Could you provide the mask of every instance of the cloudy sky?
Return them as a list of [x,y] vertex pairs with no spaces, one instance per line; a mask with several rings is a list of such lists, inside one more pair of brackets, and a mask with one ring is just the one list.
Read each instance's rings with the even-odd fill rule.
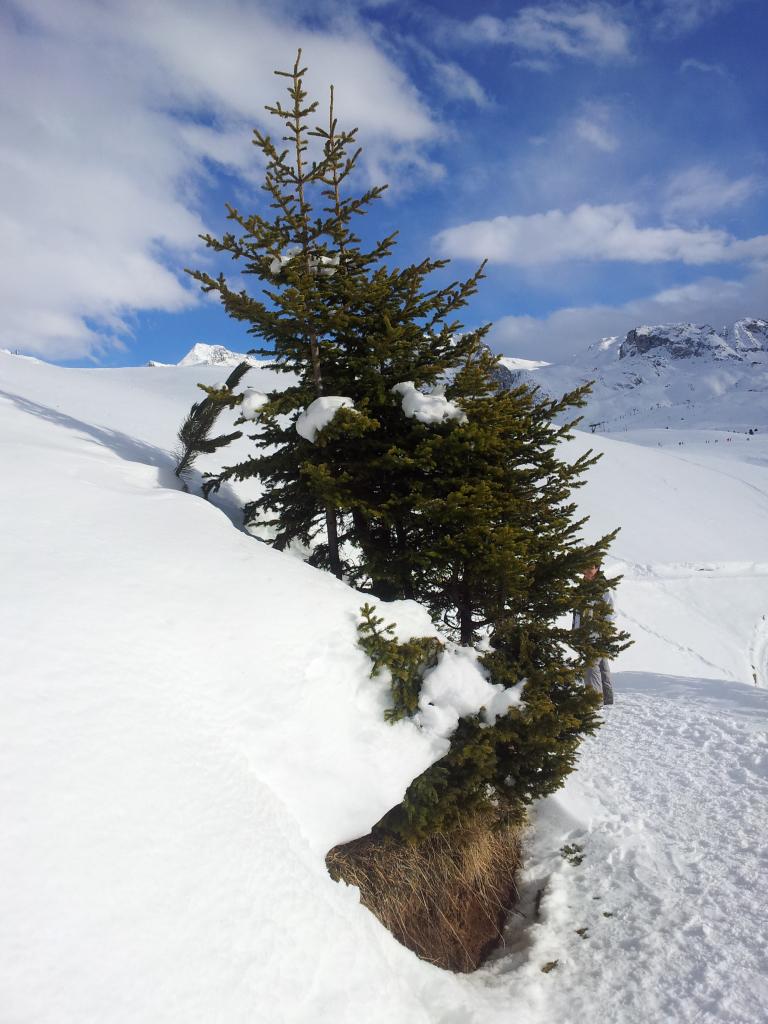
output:
[[297,46],[303,47],[310,89],[321,101],[333,81],[342,122],[358,126],[365,154],[360,183],[390,182],[389,192],[364,221],[370,238],[399,228],[398,264],[437,254],[451,258],[451,277],[466,276],[487,256],[488,276],[464,318],[469,326],[493,320],[493,345],[506,353],[552,360],[637,324],[689,320],[719,324],[743,315],[768,317],[768,4],[763,0],[642,0],[546,3],[347,0],[0,0],[0,346],[78,365],[120,365],[180,358],[195,341],[249,347],[244,329],[196,291],[183,267],[214,267],[197,235],[222,230],[225,201],[250,211],[263,205],[258,154],[249,141],[252,127],[270,128],[264,107],[282,87],[271,71],[292,65]]

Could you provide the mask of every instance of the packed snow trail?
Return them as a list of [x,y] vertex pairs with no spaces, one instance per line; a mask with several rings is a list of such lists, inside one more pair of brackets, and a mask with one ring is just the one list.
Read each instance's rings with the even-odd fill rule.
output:
[[[563,1024],[600,1020],[616,1024],[763,1024],[768,1004],[768,961],[764,928],[768,915],[768,851],[765,846],[768,805],[768,691],[728,682],[625,673],[617,675],[617,703],[605,711],[605,726],[582,746],[581,768],[561,793],[540,805],[522,888],[529,894],[543,887],[540,921],[521,928],[519,918],[511,920],[509,940],[519,951],[499,955],[481,975],[500,1003],[510,998],[519,1020]],[[564,845],[577,848],[570,860],[558,853]],[[558,965],[546,974],[540,968],[555,961]]]

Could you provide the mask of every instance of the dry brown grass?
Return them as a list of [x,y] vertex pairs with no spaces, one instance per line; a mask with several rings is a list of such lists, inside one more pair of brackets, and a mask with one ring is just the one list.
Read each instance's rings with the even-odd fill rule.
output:
[[521,826],[501,825],[486,814],[474,814],[448,833],[434,835],[418,844],[373,834],[333,848],[325,858],[331,877],[359,887],[362,903],[371,910],[399,941],[422,958],[444,968],[464,972],[474,971],[502,939],[505,917],[517,898],[515,878],[521,857]]

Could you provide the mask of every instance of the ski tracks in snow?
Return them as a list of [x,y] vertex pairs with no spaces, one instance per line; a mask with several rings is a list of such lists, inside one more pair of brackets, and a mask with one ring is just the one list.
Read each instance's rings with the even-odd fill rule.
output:
[[[768,693],[735,683],[625,673],[618,676],[617,704],[606,710],[604,727],[584,744],[579,772],[572,778],[563,797],[546,802],[533,831],[530,861],[550,873],[547,878],[522,877],[529,915],[532,890],[543,887],[539,918],[522,930],[512,922],[509,951],[487,968],[487,981],[494,996],[527,986],[526,1021],[568,1024],[597,1019],[620,1024],[764,1024],[768,993],[768,960],[763,936],[768,913],[768,852],[764,840],[768,802]],[[566,844],[578,851],[569,859],[554,852]],[[547,974],[542,966],[557,963]],[[581,807],[580,822],[572,816]]]
[[[642,564],[618,560],[611,569],[624,577],[617,593],[619,609],[623,614],[623,624],[633,636],[642,655],[639,665],[635,652],[619,663],[624,668],[639,668],[651,663],[660,671],[729,678],[768,690],[768,615],[766,611],[768,587],[768,563],[761,561],[721,561]],[[674,668],[669,664],[669,653],[676,653],[678,664]],[[649,641],[656,644],[650,650],[645,642]],[[664,614],[658,615],[659,606],[664,607]]]

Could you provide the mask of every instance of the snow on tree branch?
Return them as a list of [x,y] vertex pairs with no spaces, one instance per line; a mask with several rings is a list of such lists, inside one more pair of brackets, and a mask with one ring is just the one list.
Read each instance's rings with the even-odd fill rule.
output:
[[339,408],[354,408],[354,404],[351,398],[343,396],[322,396],[313,401],[299,416],[296,421],[296,431],[300,436],[313,443],[318,433],[331,422]]
[[[310,270],[317,273],[322,277],[333,276],[339,266],[340,258],[338,254],[332,256],[311,254],[308,261]],[[272,275],[277,276],[282,272],[283,268],[301,253],[300,247],[295,246],[286,249],[285,253],[277,255],[271,260],[269,269]]]
[[240,411],[241,419],[248,420],[257,420],[260,411],[269,400],[267,395],[252,388],[247,388],[243,395]]
[[441,386],[436,387],[431,394],[425,395],[417,389],[412,381],[406,381],[393,386],[392,391],[402,396],[402,406],[404,414],[410,418],[415,418],[426,424],[441,422],[450,419],[454,419],[461,423],[467,423],[467,416],[459,406],[445,397]]

